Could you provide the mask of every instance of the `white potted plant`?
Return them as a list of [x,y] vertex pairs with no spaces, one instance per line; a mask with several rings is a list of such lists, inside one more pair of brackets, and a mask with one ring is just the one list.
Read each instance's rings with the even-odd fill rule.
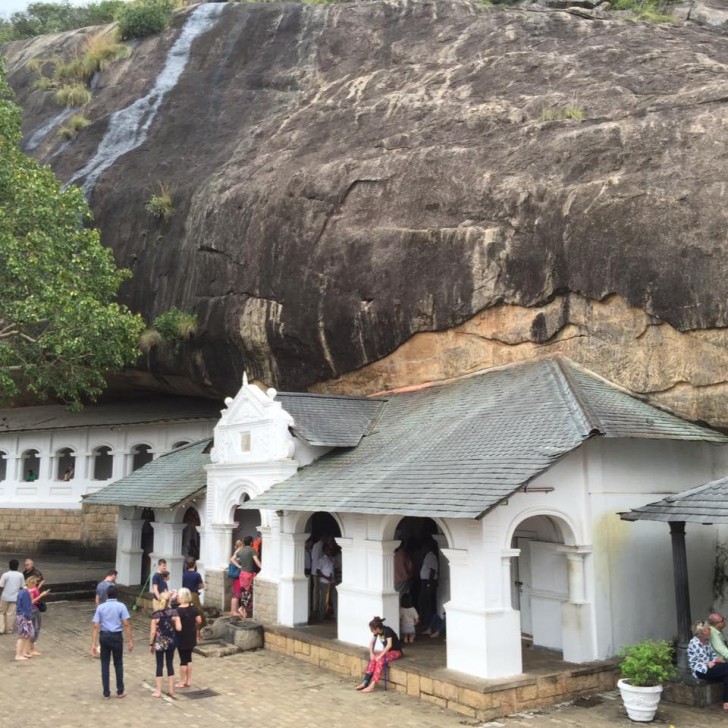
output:
[[631,720],[639,722],[649,722],[653,720],[662,694],[663,684],[674,676],[675,670],[673,663],[673,645],[666,641],[645,640],[622,650],[619,654],[623,659],[620,665],[622,677],[618,684],[627,713]]

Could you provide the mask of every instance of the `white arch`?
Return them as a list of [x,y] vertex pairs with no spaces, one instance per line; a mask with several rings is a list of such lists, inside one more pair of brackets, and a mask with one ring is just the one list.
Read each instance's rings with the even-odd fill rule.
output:
[[89,451],[92,455],[96,454],[96,451],[103,447],[109,448],[111,456],[112,455],[116,454],[116,449],[114,445],[109,441],[103,441],[92,445],[89,447]]
[[565,545],[584,545],[583,536],[573,518],[566,513],[557,509],[534,506],[521,511],[512,518],[506,531],[506,537],[503,544],[503,549],[510,549],[514,533],[518,527],[524,520],[538,516],[547,516],[555,519]]
[[[384,517],[380,523],[380,537],[382,541],[390,541],[395,539],[396,528],[403,519],[407,517],[402,515],[389,515]],[[446,548],[454,548],[454,537],[450,528],[443,518],[426,516],[436,524],[446,539]]]
[[217,514],[220,519],[224,522],[232,522],[235,510],[240,506],[243,495],[247,495],[251,500],[263,491],[254,481],[246,479],[236,479],[227,484],[224,489],[220,494],[220,507]]
[[286,514],[286,523],[293,527],[293,533],[306,533],[305,526],[308,520],[316,513],[326,513],[332,517],[339,528],[342,537],[346,537],[345,520],[340,514],[336,512],[319,510],[321,511],[298,511]]

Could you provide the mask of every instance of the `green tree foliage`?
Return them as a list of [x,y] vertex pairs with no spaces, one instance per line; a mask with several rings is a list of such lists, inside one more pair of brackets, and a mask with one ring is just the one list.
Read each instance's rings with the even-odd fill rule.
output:
[[175,0],[134,0],[122,8],[117,15],[120,37],[123,40],[146,37],[160,32],[170,25],[176,5]]
[[47,3],[43,2],[31,3],[26,10],[11,14],[9,20],[0,22],[0,42],[28,38],[48,33],[65,31],[93,25],[107,24],[113,22],[117,13],[126,3],[122,0],[102,0],[98,2],[91,2],[83,6],[71,5],[69,1],[58,3]]
[[20,110],[12,100],[12,93],[6,81],[4,68],[0,67],[0,292],[0,399],[9,400],[24,389],[43,397],[54,396],[76,407],[84,400],[96,398],[105,386],[104,374],[136,361],[139,354],[137,344],[144,322],[116,302],[117,289],[130,272],[117,269],[110,250],[101,245],[98,231],[84,225],[90,222],[91,213],[80,189],[73,187],[63,190],[49,167],[43,167],[20,151]]

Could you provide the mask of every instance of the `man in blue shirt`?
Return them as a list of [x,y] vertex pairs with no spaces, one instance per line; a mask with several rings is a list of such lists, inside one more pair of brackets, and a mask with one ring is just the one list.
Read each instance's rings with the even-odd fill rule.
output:
[[118,572],[114,569],[108,571],[104,579],[96,586],[96,604],[98,605],[107,600],[107,592],[109,588],[115,584]]
[[122,630],[126,632],[129,652],[133,649],[132,633],[129,613],[125,605],[117,600],[118,592],[116,586],[110,586],[106,592],[106,600],[97,606],[93,619],[92,638],[92,655],[95,655],[98,647],[100,651],[102,683],[104,698],[110,698],[110,662],[113,657],[116,680],[117,697],[121,698],[125,697],[123,674],[123,634]]

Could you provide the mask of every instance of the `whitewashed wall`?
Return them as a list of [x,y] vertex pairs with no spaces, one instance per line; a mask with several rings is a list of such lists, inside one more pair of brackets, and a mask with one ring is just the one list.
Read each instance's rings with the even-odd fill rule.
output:
[[[148,445],[154,458],[168,451],[179,441],[192,442],[211,435],[215,421],[204,422],[83,428],[56,431],[0,434],[0,452],[6,452],[5,480],[0,480],[0,502],[3,508],[51,508],[80,509],[82,496],[96,491],[133,471],[132,449],[138,445]],[[113,476],[107,480],[93,480],[92,452],[100,446],[110,446],[113,457]],[[39,451],[40,465],[37,481],[24,482],[22,470],[22,453],[33,449]],[[63,448],[69,448],[76,454],[73,480],[65,481],[59,476],[56,455]]]

